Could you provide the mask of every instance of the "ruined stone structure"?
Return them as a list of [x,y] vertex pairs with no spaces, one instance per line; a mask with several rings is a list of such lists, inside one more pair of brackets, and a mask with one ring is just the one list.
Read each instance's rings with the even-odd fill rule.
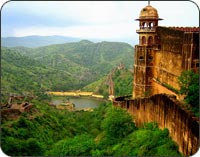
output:
[[127,109],[129,113],[133,115],[136,125],[140,126],[147,122],[156,122],[161,129],[168,128],[170,136],[179,145],[179,151],[185,155],[192,155],[196,153],[199,147],[199,120],[182,106],[178,100],[182,97],[176,92],[180,89],[178,81],[178,78],[184,70],[192,70],[198,73],[199,67],[199,28],[185,27],[164,27],[158,26],[158,21],[163,19],[159,18],[157,10],[150,5],[149,5],[141,10],[140,15],[138,19],[139,23],[139,29],[135,31],[139,34],[139,44],[135,46],[134,59],[134,68],[133,91],[133,97],[118,97],[113,100],[113,105],[116,106]]
[[[133,91],[133,98],[148,96],[160,93],[177,94],[169,90],[164,85],[170,86],[178,90],[180,89],[178,82],[178,78],[183,70],[193,70],[197,73],[199,66],[199,28],[183,27],[162,27],[158,26],[158,21],[161,20],[159,17],[156,9],[149,5],[141,10],[140,15],[138,20],[139,22],[139,29],[135,31],[139,34],[139,45],[135,45],[134,64],[134,68]],[[163,88],[166,88],[164,91],[163,93]]]

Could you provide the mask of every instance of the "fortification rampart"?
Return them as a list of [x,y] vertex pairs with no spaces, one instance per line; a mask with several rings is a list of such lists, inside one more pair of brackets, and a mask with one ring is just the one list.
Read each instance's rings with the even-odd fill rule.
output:
[[198,118],[195,118],[195,116],[185,108],[181,104],[180,102],[176,100],[175,96],[172,96],[164,94],[158,94],[150,97],[133,99],[128,99],[124,97],[119,97],[114,100],[113,103],[114,106],[117,106],[128,110],[129,113],[133,115],[134,119],[135,122],[137,126],[142,126],[144,123],[149,122],[157,122],[159,127],[159,128],[163,129],[164,128],[168,128],[171,138],[177,143],[179,147],[179,151],[185,155],[192,155],[196,153],[199,147],[199,122]]

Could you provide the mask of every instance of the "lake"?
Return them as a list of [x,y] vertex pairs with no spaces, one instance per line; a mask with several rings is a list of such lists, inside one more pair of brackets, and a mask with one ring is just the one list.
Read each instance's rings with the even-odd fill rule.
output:
[[[74,104],[75,104],[75,109],[88,108],[95,108],[97,107],[104,102],[105,102],[105,100],[101,100],[87,97],[70,97],[69,100],[71,102]],[[51,102],[52,104],[57,105],[64,102],[68,101],[66,97],[54,97]]]

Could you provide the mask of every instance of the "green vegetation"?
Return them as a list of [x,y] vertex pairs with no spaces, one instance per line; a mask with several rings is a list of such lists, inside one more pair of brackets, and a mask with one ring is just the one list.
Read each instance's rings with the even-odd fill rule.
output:
[[133,54],[133,48],[129,45],[125,43],[113,42],[108,42],[94,43],[84,40],[76,43],[70,43],[46,46],[45,47],[33,48],[17,47],[10,49],[6,48],[2,48],[1,54],[2,58],[1,63],[1,77],[2,85],[1,87],[4,104],[7,99],[5,96],[11,93],[21,94],[40,95],[46,91],[58,91],[77,90],[81,89],[89,84],[98,80],[106,76],[113,68],[122,63],[128,68],[132,66],[133,62],[132,58]]
[[131,132],[135,129],[135,126],[133,122],[132,123],[132,118],[129,114],[128,115],[126,110],[122,110],[121,108],[109,108],[109,111],[108,109],[107,114],[103,122],[102,123],[102,127],[105,132],[106,138],[112,139],[114,141],[125,137]]
[[183,71],[180,77],[179,76],[179,81],[181,89],[180,88],[180,93],[186,95],[185,100],[186,103],[191,105],[191,110],[196,114],[194,115],[199,116],[199,75],[198,73],[194,73],[191,69],[190,71]]
[[129,71],[129,70],[125,68],[126,69],[121,70],[117,70],[114,75],[113,78],[114,84],[114,88],[115,96],[121,96],[128,95],[132,95],[132,91],[133,89],[132,90],[133,84],[132,86],[133,80],[133,73]]
[[1,71],[1,91],[4,104],[7,99],[6,95],[7,96],[10,93],[14,93],[22,95],[26,94],[33,95],[33,94],[39,96],[45,92],[45,91],[52,90],[70,90],[80,87],[79,82],[79,81],[75,79],[67,73],[44,65],[37,61],[30,58],[12,50],[3,48],[2,51],[1,56],[2,54],[2,59],[1,64],[2,62]]
[[148,155],[152,156],[157,155],[180,156],[177,145],[172,141],[168,134],[168,130],[166,129],[162,130],[158,129],[157,125],[153,123],[149,123],[138,129],[133,122],[131,117],[126,110],[112,107],[111,104],[102,104],[92,112],[76,111],[78,112],[70,112],[66,110],[58,110],[40,101],[32,100],[34,107],[28,112],[22,114],[10,119],[2,119],[2,123],[1,128],[2,132],[1,141],[1,148],[8,156],[27,156],[31,155],[38,156],[120,156],[131,156],[135,155],[140,156]]
[[[120,70],[116,70],[112,77],[114,84],[114,92],[115,96],[130,95],[132,94],[132,89],[133,75],[131,71],[126,68]],[[108,75],[103,77],[97,81],[94,82],[84,87],[83,90],[88,91],[93,91],[94,93],[104,95],[104,97],[108,97],[109,93],[108,94],[109,89],[108,91],[109,86],[108,81]]]
[[2,48],[1,55],[2,59],[1,74],[1,95],[2,100],[1,104],[5,104],[10,93],[15,93],[21,95],[33,95],[37,97],[30,102],[34,105],[28,112],[20,113],[11,109],[5,112],[2,109],[1,132],[1,148],[8,156],[131,156],[135,155],[140,156],[148,155],[151,156],[158,155],[179,156],[178,147],[171,139],[167,129],[161,130],[153,123],[146,124],[141,128],[137,128],[132,118],[126,110],[113,107],[111,104],[102,104],[92,112],[77,111],[73,112],[65,110],[60,110],[48,105],[48,96],[44,93],[49,90],[57,91],[74,90],[81,89],[92,90],[100,94],[108,95],[107,75],[120,63],[124,64],[125,68],[121,70],[116,70],[112,77],[114,82],[115,96],[126,95],[130,95],[132,91],[132,74],[129,69],[133,64],[133,49],[130,45],[123,43],[107,42],[95,43],[85,40],[77,43],[71,43],[34,48],[17,47],[12,49]]

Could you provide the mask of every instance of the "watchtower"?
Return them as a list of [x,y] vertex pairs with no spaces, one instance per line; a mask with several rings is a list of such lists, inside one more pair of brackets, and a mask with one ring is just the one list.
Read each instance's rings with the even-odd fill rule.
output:
[[134,65],[134,70],[133,91],[133,98],[147,96],[147,95],[151,95],[152,87],[152,86],[151,82],[153,77],[153,68],[152,70],[154,63],[154,53],[153,48],[160,43],[157,35],[156,34],[156,28],[158,25],[158,21],[161,20],[158,15],[157,10],[150,5],[150,2],[148,5],[141,10],[140,14],[138,19],[135,20],[139,21],[139,29],[135,31],[139,34],[139,45],[135,45],[135,49],[134,60],[135,58]]

